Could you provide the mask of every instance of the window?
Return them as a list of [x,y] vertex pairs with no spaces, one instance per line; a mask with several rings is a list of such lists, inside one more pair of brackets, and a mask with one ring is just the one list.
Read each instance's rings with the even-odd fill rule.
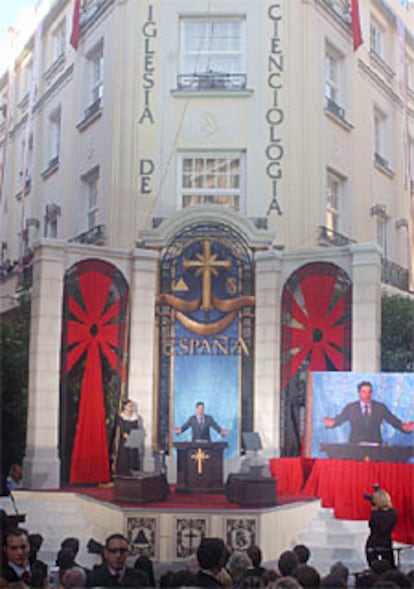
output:
[[344,85],[343,80],[343,66],[344,62],[343,58],[333,46],[327,44],[325,55],[325,91],[326,105],[328,110],[343,119],[345,115],[343,106],[343,89]]
[[21,142],[20,157],[20,164],[18,174],[18,193],[25,191],[25,193],[29,193],[31,186],[32,163],[33,155],[33,139],[32,134],[29,138],[27,149],[25,139]]
[[413,59],[412,59],[407,56],[406,57],[406,82],[408,90],[409,90],[414,93],[414,63]]
[[245,68],[244,20],[239,18],[225,18],[207,19],[181,19],[180,62],[181,85],[189,84],[188,79],[195,80],[203,87],[245,87]]
[[326,194],[325,225],[332,237],[334,237],[333,233],[338,233],[340,228],[340,211],[341,201],[343,197],[343,180],[335,173],[328,171],[327,175]]
[[388,167],[388,162],[386,158],[386,137],[387,117],[380,109],[375,107],[374,110],[374,157],[376,163],[383,167]]
[[[84,193],[85,205],[82,209],[86,212],[86,230],[90,230],[98,225],[98,210],[99,212],[98,204],[99,182],[99,167],[96,167],[85,175],[82,179],[84,187]],[[83,226],[85,223],[83,220]]]
[[61,21],[52,34],[52,62],[57,61],[60,57],[64,55],[66,47],[66,21]]
[[61,210],[59,206],[55,204],[46,205],[45,224],[45,237],[53,238],[57,238],[58,234],[58,217],[61,213]]
[[89,105],[100,105],[103,95],[103,45],[101,41],[88,55],[89,66],[90,84],[89,89],[90,87]]
[[48,167],[52,167],[58,164],[59,160],[60,150],[61,119],[61,110],[60,106],[52,112],[49,117],[48,124],[49,122],[48,139]]
[[371,51],[383,60],[384,58],[384,40],[385,32],[382,26],[373,18],[372,18],[370,26],[370,47]]
[[244,158],[239,154],[228,154],[221,156],[210,154],[183,155],[180,160],[180,206],[185,207],[200,205],[217,204],[229,207],[239,211],[242,204],[244,188],[243,184]]
[[381,204],[376,204],[371,207],[371,215],[375,217],[376,227],[376,238],[377,242],[381,248],[385,259],[387,256],[387,226],[389,219],[389,215],[387,215],[387,210],[385,205]]

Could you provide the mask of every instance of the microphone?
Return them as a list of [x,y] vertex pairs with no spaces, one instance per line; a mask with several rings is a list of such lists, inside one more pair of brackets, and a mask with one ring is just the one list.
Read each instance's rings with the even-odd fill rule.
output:
[[13,494],[10,489],[9,494],[10,498],[14,509],[17,516],[18,514],[19,516],[19,512],[14,498]]

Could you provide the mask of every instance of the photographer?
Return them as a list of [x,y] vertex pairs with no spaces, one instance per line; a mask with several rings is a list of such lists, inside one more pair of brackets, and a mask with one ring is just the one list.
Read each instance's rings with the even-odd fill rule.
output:
[[385,490],[375,487],[375,491],[372,496],[364,495],[364,498],[371,499],[371,514],[369,522],[370,534],[366,543],[366,554],[368,565],[371,567],[372,562],[379,559],[389,561],[392,567],[395,568],[395,564],[392,546],[392,540],[391,535],[397,520],[397,512],[392,506],[391,499],[389,495]]

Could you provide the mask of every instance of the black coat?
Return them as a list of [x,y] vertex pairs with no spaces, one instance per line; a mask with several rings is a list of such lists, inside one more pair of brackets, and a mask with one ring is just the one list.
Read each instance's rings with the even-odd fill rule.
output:
[[182,433],[183,432],[192,427],[192,441],[211,441],[210,432],[210,427],[220,433],[222,429],[213,418],[212,416],[208,415],[203,415],[203,423],[199,424],[197,416],[193,415],[185,422],[181,428]]
[[199,571],[197,574],[197,580],[196,582],[198,587],[214,587],[218,589],[222,588],[223,586],[218,580],[211,575],[203,571]]
[[124,576],[120,579],[110,573],[110,572],[106,565],[103,565],[92,571],[88,580],[88,586],[109,587],[145,587],[149,586],[148,576],[142,571],[136,569],[126,568]]
[[358,443],[365,442],[382,444],[381,429],[382,422],[387,422],[395,428],[402,431],[403,423],[387,408],[385,404],[375,401],[371,401],[371,414],[365,419],[362,413],[360,402],[356,401],[345,406],[343,410],[334,419],[335,423],[333,427],[336,427],[347,421],[350,422],[351,429],[349,443]]
[[392,540],[391,536],[397,520],[397,513],[395,509],[391,508],[382,510],[372,510],[369,522],[370,534],[366,543],[366,552],[367,560],[369,565],[380,557],[389,561],[394,568],[395,566],[394,557],[392,547]]

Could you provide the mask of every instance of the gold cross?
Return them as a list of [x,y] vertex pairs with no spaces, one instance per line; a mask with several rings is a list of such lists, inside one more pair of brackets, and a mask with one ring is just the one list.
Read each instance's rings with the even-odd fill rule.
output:
[[212,308],[211,299],[211,275],[218,276],[218,268],[231,269],[231,262],[228,260],[217,260],[217,254],[211,254],[211,241],[207,239],[203,241],[203,254],[196,253],[196,260],[183,260],[183,266],[184,270],[191,269],[195,269],[195,275],[198,276],[202,274],[202,303],[201,307],[204,311],[208,311]]
[[191,458],[195,460],[197,463],[197,473],[202,475],[203,471],[202,467],[204,461],[209,459],[211,457],[200,448],[198,448],[197,452],[191,455]]

